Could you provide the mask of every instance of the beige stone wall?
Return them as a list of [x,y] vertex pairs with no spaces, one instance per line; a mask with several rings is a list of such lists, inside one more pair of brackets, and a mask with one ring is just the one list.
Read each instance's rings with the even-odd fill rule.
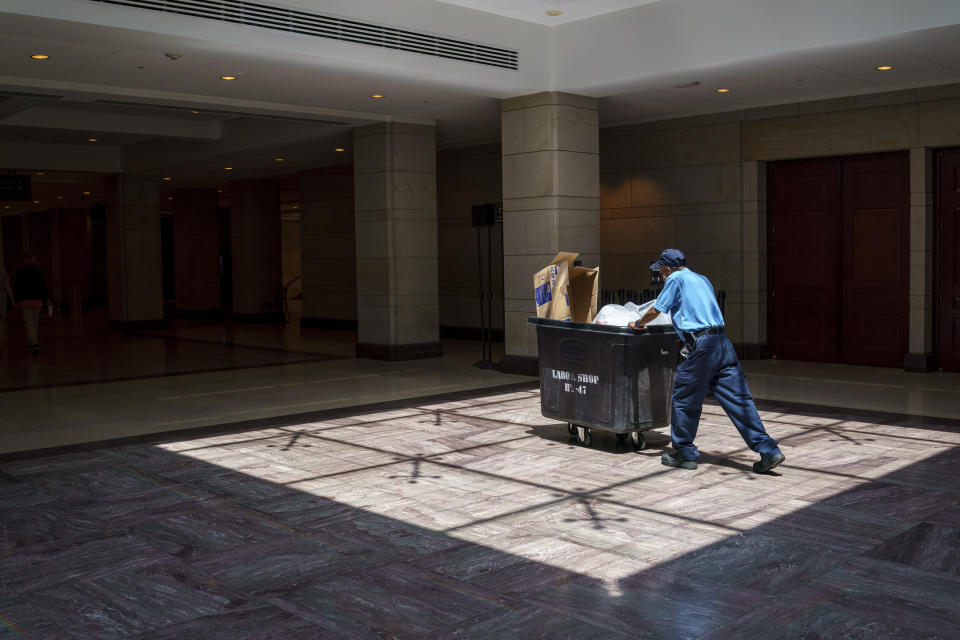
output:
[[[709,125],[697,118],[642,124],[601,130],[600,196],[602,252],[601,286],[605,289],[644,289],[649,287],[649,265],[665,247],[681,248],[687,255],[691,268],[709,277],[715,287],[726,290],[728,324],[733,328],[741,328],[743,277],[743,164],[741,160],[740,121],[719,122],[711,115]],[[733,340],[741,340],[734,332]]]
[[932,346],[932,239],[933,235],[932,182],[934,169],[930,147],[960,145],[960,84],[760,108],[601,129],[601,232],[603,256],[602,287],[644,289],[649,281],[647,266],[664,247],[673,246],[686,251],[691,267],[709,277],[716,287],[727,291],[727,325],[733,341],[754,344],[766,342],[766,165],[768,161],[901,150],[911,151],[911,352],[929,351]]
[[302,276],[303,317],[324,320],[339,320],[354,321],[357,317],[356,248],[354,201],[354,171],[352,163],[302,172],[299,178],[300,208],[300,272]]
[[[437,168],[440,322],[441,327],[480,327],[477,245],[477,230],[472,225],[471,207],[478,204],[499,202],[501,198],[501,159],[499,144],[439,151]],[[493,283],[492,326],[497,330],[503,328],[503,300],[502,281],[503,273],[500,226],[492,227]],[[483,282],[487,285],[487,228],[481,228],[481,255],[484,267]]]
[[113,175],[106,182],[106,238],[108,265],[109,320],[120,323],[161,322],[163,315],[160,214],[157,178],[120,175]]
[[216,188],[181,188],[173,191],[176,302],[178,311],[220,310],[220,283],[218,195]]
[[280,213],[279,189],[277,183],[269,180],[238,180],[228,184],[232,257],[233,301],[233,312],[237,315],[256,315],[266,312],[273,312],[277,293],[282,285]]

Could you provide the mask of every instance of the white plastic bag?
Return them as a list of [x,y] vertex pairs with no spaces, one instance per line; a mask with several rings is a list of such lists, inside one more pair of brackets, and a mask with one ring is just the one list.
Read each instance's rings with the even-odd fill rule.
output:
[[[606,305],[600,309],[593,322],[597,324],[602,324],[625,327],[641,318],[655,301],[651,301],[642,305],[637,305],[629,301],[624,305],[612,304]],[[663,325],[672,325],[670,314],[662,313],[648,324],[648,326]]]

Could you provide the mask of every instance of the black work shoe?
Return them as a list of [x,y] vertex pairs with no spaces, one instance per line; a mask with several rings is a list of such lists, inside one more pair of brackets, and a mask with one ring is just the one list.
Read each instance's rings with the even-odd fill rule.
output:
[[769,471],[781,464],[785,460],[785,456],[780,452],[768,457],[762,456],[760,461],[753,464],[753,469],[755,473],[763,474]]
[[679,453],[664,453],[661,457],[661,463],[666,466],[690,470],[696,469],[698,465],[696,461],[684,459]]

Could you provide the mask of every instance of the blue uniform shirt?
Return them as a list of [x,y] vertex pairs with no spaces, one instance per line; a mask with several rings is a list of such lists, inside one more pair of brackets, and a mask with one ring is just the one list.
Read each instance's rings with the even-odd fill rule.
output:
[[709,327],[724,326],[724,320],[716,300],[712,285],[707,278],[686,268],[672,273],[667,277],[662,291],[652,306],[661,312],[669,313],[675,327],[683,332],[688,333]]

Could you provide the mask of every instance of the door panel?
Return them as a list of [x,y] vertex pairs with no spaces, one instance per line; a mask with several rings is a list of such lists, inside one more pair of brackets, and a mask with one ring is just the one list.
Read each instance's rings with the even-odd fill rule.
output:
[[899,367],[903,367],[908,346],[909,240],[909,167],[906,153],[889,156],[843,160],[843,216],[844,224],[842,313],[841,328],[841,358],[844,363]]
[[775,165],[772,174],[770,234],[773,354],[780,358],[831,362],[837,360],[837,324],[839,297],[839,283],[836,276],[839,266],[840,212],[840,164],[829,160]]
[[940,223],[938,254],[939,268],[938,272],[937,313],[939,320],[938,351],[940,366],[947,371],[960,371],[960,248],[960,174],[960,149],[941,151],[940,158],[939,219]]

